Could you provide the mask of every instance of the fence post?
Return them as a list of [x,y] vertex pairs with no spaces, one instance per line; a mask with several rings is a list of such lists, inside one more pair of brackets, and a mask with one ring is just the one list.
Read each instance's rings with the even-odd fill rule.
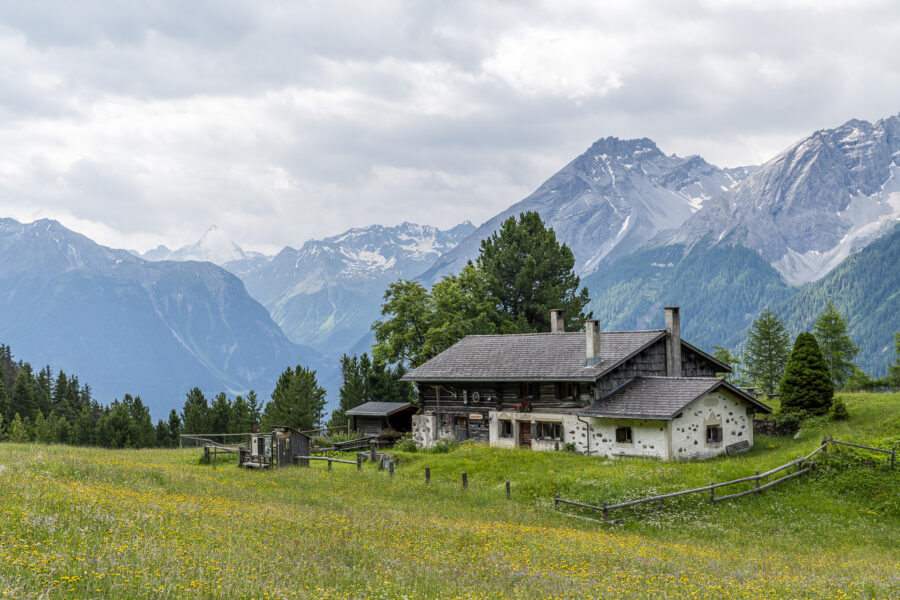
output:
[[357,452],[356,461],[357,471],[361,471],[362,462],[362,458],[360,454],[358,453]]
[[506,497],[509,500],[511,495],[510,482],[508,479],[505,483],[505,487]]
[[658,508],[661,512],[664,508],[664,498],[660,498],[659,500],[659,504]]
[[823,454],[827,454],[828,452],[828,439],[827,437],[823,437],[822,444],[822,446],[824,446],[823,450]]
[[760,488],[760,481],[759,472],[757,469],[755,472],[755,488],[758,489]]
[[376,460],[376,443],[373,439],[370,442],[370,460],[373,462],[377,461]]
[[465,489],[468,485],[467,474],[466,472],[462,472],[461,476],[462,482],[462,487]]
[[714,491],[715,487],[711,487],[714,485],[714,481],[710,481],[710,496],[709,500],[711,503],[715,501]]
[[392,478],[394,474],[394,462],[395,461],[391,460],[389,462],[389,474]]
[[560,494],[558,493],[556,493],[554,499],[554,506],[555,510],[558,510],[559,504]]
[[797,458],[797,472],[800,472],[802,469],[802,465],[803,463],[802,458],[803,457],[799,456]]
[[332,458],[330,457],[328,457],[328,465],[327,470],[330,471],[332,470]]
[[890,465],[890,469],[892,470],[894,469],[895,459],[896,449],[892,448],[891,455]]
[[604,501],[602,505],[602,512],[604,521],[608,521],[608,502]]
[[426,485],[430,484],[431,474],[430,467],[425,467],[425,483]]

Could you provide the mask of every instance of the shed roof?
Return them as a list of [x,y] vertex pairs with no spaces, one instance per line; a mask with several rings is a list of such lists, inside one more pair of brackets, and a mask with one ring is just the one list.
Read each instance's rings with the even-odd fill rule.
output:
[[388,416],[406,409],[415,409],[419,408],[415,404],[398,402],[368,402],[346,411],[345,415],[356,416]]
[[492,335],[470,335],[422,365],[408,372],[402,379],[408,381],[500,381],[504,380],[527,381],[593,381],[616,366],[665,336],[666,330],[601,332],[601,362],[594,366],[585,366],[586,335],[581,332]]
[[771,412],[770,408],[742,390],[717,377],[636,377],[616,391],[579,413],[580,416],[611,418],[637,418],[670,420],[694,400],[721,387],[725,388],[753,406],[767,413]]

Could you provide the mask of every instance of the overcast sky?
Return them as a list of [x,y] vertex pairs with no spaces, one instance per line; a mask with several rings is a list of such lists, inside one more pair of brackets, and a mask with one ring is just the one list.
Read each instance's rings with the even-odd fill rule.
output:
[[815,129],[836,126],[852,118],[875,120],[900,112],[900,8],[896,0],[836,2],[824,0],[545,2],[404,2],[254,2],[0,1],[0,215],[26,221],[48,216],[107,245],[144,250],[163,242],[173,248],[194,241],[213,223],[247,248],[271,251],[359,226],[410,221],[448,227],[468,219],[478,224],[526,195],[601,136],[651,137],[665,153],[698,154],[720,166],[759,164]]

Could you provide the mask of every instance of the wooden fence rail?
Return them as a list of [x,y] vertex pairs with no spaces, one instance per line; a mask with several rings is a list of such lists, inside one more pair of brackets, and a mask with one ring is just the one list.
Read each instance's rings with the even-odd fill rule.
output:
[[[738,498],[751,494],[760,492],[777,484],[794,478],[809,472],[814,467],[816,463],[805,464],[814,456],[819,453],[828,453],[828,444],[837,444],[879,452],[887,454],[891,456],[890,469],[894,469],[895,457],[896,453],[894,449],[889,450],[877,448],[835,440],[831,438],[824,438],[821,445],[807,455],[781,465],[763,473],[756,472],[754,475],[719,483],[712,482],[708,485],[691,489],[678,491],[614,504],[604,502],[601,506],[597,506],[561,498],[558,492],[554,497],[554,507],[558,509],[560,504],[571,505],[598,511],[602,511],[604,519],[608,518],[608,511],[627,507],[656,502],[662,507],[666,499],[702,492],[709,492],[710,503]],[[747,482],[754,482],[755,486],[751,489],[731,494],[715,497],[715,490],[721,488]],[[761,485],[761,480],[794,466],[798,467],[796,471]]]

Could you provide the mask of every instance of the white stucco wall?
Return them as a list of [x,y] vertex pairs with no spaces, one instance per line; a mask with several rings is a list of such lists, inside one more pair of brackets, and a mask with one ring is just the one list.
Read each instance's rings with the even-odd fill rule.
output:
[[[584,439],[577,447],[579,452],[588,453],[592,455],[610,457],[627,456],[650,457],[664,459],[669,458],[668,445],[668,422],[659,420],[611,419],[588,418],[590,425],[590,448]],[[632,443],[621,443],[616,441],[616,430],[620,427],[632,427]]]
[[[752,416],[748,414],[748,407],[727,391],[720,390],[714,393],[708,394],[692,402],[681,412],[681,416],[671,421],[671,440],[672,458],[678,460],[712,457],[725,452],[725,446],[745,440],[753,444]],[[709,424],[722,426],[723,441],[716,443],[706,443],[706,428]]]

